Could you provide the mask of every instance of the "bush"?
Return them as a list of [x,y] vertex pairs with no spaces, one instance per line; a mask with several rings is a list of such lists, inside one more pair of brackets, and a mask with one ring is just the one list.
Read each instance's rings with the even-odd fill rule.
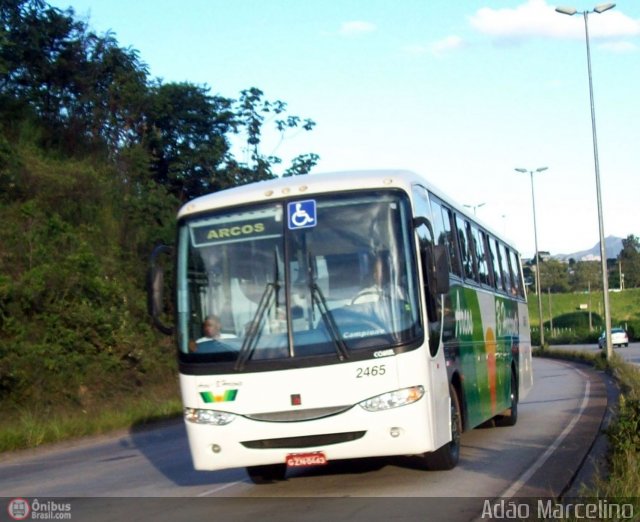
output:
[[625,327],[629,336],[630,342],[636,341],[640,339],[640,319],[636,319],[632,320],[621,322],[621,326]]
[[90,400],[100,402],[121,396],[140,393],[144,385],[162,382],[175,368],[173,349],[150,326],[146,312],[145,271],[151,238],[156,238],[164,232],[158,221],[172,227],[176,202],[155,190],[148,200],[143,193],[131,195],[123,202],[120,178],[109,168],[98,169],[88,161],[50,159],[28,147],[15,147],[19,175],[9,177],[15,180],[15,199],[0,201],[0,245],[0,413],[18,410],[26,405],[47,410],[73,408]]
[[[545,327],[545,343],[550,345],[559,344],[597,344],[600,333],[600,329],[591,331],[587,328],[556,328],[554,320],[554,328],[552,331]],[[539,329],[536,328],[531,330],[531,338],[533,346],[539,346],[540,340]]]
[[[585,331],[589,329],[589,313],[584,311],[575,311],[577,312],[566,313],[553,318],[553,328],[568,328]],[[591,323],[594,329],[598,330],[602,328],[604,324],[602,317],[596,313],[591,313]],[[550,322],[546,321],[544,324],[546,329],[550,329]]]

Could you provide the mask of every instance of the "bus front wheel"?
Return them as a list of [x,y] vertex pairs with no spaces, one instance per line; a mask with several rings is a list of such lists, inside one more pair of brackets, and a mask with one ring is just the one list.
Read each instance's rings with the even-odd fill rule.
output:
[[273,464],[269,465],[250,466],[246,468],[251,481],[256,484],[267,484],[284,480],[286,475],[287,468],[286,464]]
[[450,405],[451,441],[433,452],[428,452],[422,455],[423,462],[426,468],[430,470],[449,470],[454,468],[457,464],[459,460],[460,450],[460,441],[462,430],[462,420],[460,402],[455,388],[450,385],[450,393],[451,403]]

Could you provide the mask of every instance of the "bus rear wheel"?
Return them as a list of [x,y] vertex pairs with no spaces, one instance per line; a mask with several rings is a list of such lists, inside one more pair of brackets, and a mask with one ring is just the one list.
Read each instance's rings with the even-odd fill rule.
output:
[[433,471],[453,469],[458,463],[460,454],[460,442],[462,430],[462,420],[460,402],[455,388],[450,385],[450,396],[451,400],[450,411],[451,416],[450,420],[451,426],[451,441],[433,452],[428,452],[422,455],[423,462],[426,468]]
[[285,480],[287,468],[286,464],[272,464],[268,465],[250,466],[246,468],[248,474],[252,482],[256,484],[267,484]]

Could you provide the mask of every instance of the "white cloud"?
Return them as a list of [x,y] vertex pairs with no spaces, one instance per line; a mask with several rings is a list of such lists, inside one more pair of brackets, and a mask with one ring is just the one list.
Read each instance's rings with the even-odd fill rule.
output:
[[551,16],[560,16],[554,13],[554,8],[546,4],[545,0],[529,0],[525,3],[515,8],[495,9],[485,7],[480,9],[470,19],[471,25],[482,33],[501,38],[522,38],[536,34],[548,34]]
[[[480,8],[470,19],[470,24],[480,32],[494,37],[499,40],[521,40],[533,37],[573,38],[584,38],[584,24],[583,17],[578,14],[571,17],[555,12],[555,5],[548,4],[546,0],[529,0],[514,8],[497,9],[487,8]],[[635,20],[625,15],[620,11],[613,10],[602,14],[589,14],[589,28],[590,38],[609,38],[625,36],[640,36],[640,20]]]
[[638,50],[638,46],[630,42],[622,41],[612,41],[603,43],[598,47],[600,47],[615,53],[622,53],[635,52]]
[[364,21],[349,21],[342,24],[339,31],[342,36],[352,37],[357,36],[364,34],[373,32],[377,30],[377,26],[372,23]]
[[465,44],[462,38],[458,36],[453,35],[445,38],[441,40],[435,42],[430,45],[430,49],[433,54],[438,56],[448,52],[456,50],[462,48]]
[[416,56],[422,56],[427,54],[431,54],[436,56],[440,56],[446,53],[455,51],[466,46],[466,43],[460,36],[452,35],[427,45],[419,44],[406,45],[403,49],[405,53]]
[[412,44],[403,47],[403,51],[408,54],[416,56],[421,56],[426,54],[429,52],[429,48],[427,46],[420,44]]

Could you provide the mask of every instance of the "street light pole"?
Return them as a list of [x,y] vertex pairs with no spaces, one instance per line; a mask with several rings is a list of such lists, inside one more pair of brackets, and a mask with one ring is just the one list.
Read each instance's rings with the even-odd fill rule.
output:
[[477,209],[485,205],[487,203],[481,203],[476,205],[464,204],[465,207],[474,209],[473,210],[474,216],[476,215],[477,211]]
[[600,14],[615,7],[615,3],[597,4],[592,11],[587,11],[580,12],[572,7],[560,7],[556,8],[557,12],[571,16],[582,13],[584,20],[587,56],[588,76],[592,129],[593,148],[596,183],[598,218],[599,227],[600,249],[605,323],[605,328],[607,352],[607,359],[611,358],[613,354],[611,334],[611,319],[606,251],[603,217],[597,139],[591,62],[588,23],[588,14],[593,13]]
[[540,345],[541,349],[544,349],[544,324],[542,310],[541,283],[540,276],[540,262],[538,245],[537,230],[536,211],[534,185],[533,178],[533,174],[542,172],[548,169],[548,167],[539,167],[535,171],[522,168],[515,168],[517,172],[530,174],[533,212],[534,232],[534,240],[536,265],[535,278],[536,290],[538,301],[538,307],[540,331]]

